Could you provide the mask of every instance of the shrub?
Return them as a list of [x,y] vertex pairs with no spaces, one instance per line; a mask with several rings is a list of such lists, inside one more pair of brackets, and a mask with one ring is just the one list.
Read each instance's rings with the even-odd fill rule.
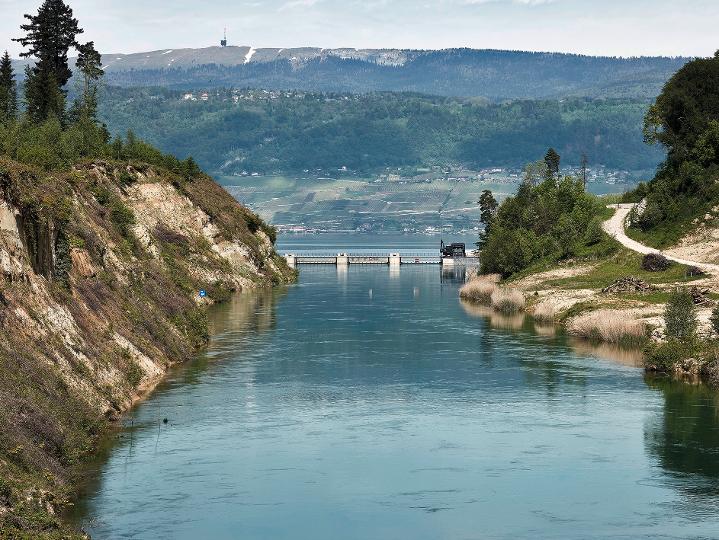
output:
[[643,322],[633,319],[628,319],[622,311],[615,310],[601,309],[578,316],[569,323],[568,330],[570,334],[594,341],[601,341],[624,345],[636,345],[642,343],[646,338],[646,328]]
[[666,306],[664,318],[666,327],[666,335],[668,339],[687,340],[694,340],[696,333],[697,323],[696,310],[692,295],[685,289],[680,289],[671,294]]
[[509,314],[513,314],[521,311],[525,308],[526,302],[524,295],[518,289],[502,288],[497,287],[491,295],[491,304],[494,309],[502,313]]
[[118,182],[121,187],[125,188],[130,186],[136,182],[136,178],[126,170],[124,170],[119,174]]
[[645,350],[645,365],[649,370],[665,373],[671,372],[676,363],[688,358],[692,355],[692,348],[688,345],[677,340],[671,340],[660,344],[650,344]]
[[490,305],[491,303],[492,294],[499,288],[495,282],[477,278],[465,284],[460,290],[460,297],[464,299],[483,304]]
[[641,266],[643,270],[652,272],[665,271],[672,265],[671,261],[661,254],[657,253],[651,253],[644,256]]
[[130,227],[135,224],[135,216],[131,209],[126,206],[118,198],[112,202],[110,216],[113,223],[124,238],[130,236]]
[[599,243],[603,240],[604,236],[603,226],[603,221],[601,217],[597,216],[592,219],[589,223],[585,232],[584,237],[584,242],[589,246],[593,246]]
[[719,334],[719,305],[713,309],[710,317],[710,321],[713,331],[717,334]]
[[144,377],[144,372],[138,363],[132,359],[127,360],[126,375],[126,379],[129,385],[133,388],[137,388],[140,383]]

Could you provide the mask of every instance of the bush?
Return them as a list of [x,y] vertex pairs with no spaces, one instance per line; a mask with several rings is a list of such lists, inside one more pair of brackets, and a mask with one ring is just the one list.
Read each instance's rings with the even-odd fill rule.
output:
[[710,317],[710,321],[712,328],[714,332],[715,333],[719,335],[719,304],[718,306],[714,308]]
[[704,276],[705,272],[701,269],[695,266],[689,266],[686,270],[686,277],[695,277]]
[[538,244],[536,235],[531,231],[524,229],[509,230],[495,225],[482,251],[481,264],[481,271],[488,274],[497,273],[507,277],[526,268],[533,262],[541,257],[541,250]]
[[525,308],[526,302],[524,295],[518,289],[500,288],[496,288],[494,292],[491,295],[491,304],[494,309],[505,314],[512,314],[520,312]]
[[691,357],[693,351],[690,345],[673,339],[661,344],[652,344],[645,348],[645,365],[649,370],[665,373],[673,371],[674,365],[679,362],[687,358]]
[[127,238],[130,234],[130,227],[135,224],[135,216],[131,209],[126,206],[118,198],[112,202],[110,210],[111,210],[110,216],[113,223],[115,225],[122,236]]
[[641,266],[643,270],[653,272],[665,271],[671,267],[672,263],[671,261],[661,254],[657,253],[651,253],[644,256]]
[[622,311],[603,309],[578,316],[569,323],[568,330],[570,334],[594,341],[600,341],[623,345],[638,345],[646,339],[646,326],[640,321],[627,318]]
[[601,217],[597,216],[590,221],[585,232],[584,239],[585,244],[589,246],[593,246],[600,243],[604,239],[603,221]]
[[671,294],[666,306],[664,318],[666,327],[666,335],[669,340],[674,339],[688,341],[694,340],[696,334],[697,324],[696,310],[692,295],[685,289],[680,289]]

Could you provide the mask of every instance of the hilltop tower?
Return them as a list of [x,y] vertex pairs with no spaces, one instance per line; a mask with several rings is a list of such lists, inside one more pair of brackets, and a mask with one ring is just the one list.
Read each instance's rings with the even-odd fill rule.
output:
[[221,41],[221,47],[227,47],[227,42],[228,44],[227,38],[226,27],[224,30],[224,36],[222,40]]

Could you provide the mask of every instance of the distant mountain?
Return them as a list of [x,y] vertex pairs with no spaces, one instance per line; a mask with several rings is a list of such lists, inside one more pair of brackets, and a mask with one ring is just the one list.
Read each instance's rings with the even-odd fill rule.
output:
[[226,87],[244,87],[335,92],[406,91],[457,97],[483,96],[491,99],[560,98],[569,96],[612,97],[650,99],[657,95],[668,78],[690,59],[684,58],[652,57],[626,58],[599,57],[554,53],[539,53],[491,50],[453,49],[434,51],[382,49],[373,50],[304,48],[294,49],[257,49],[246,47],[214,47],[198,49],[172,49],[132,54],[107,54],[102,57],[109,84],[123,86],[158,86],[187,89]]

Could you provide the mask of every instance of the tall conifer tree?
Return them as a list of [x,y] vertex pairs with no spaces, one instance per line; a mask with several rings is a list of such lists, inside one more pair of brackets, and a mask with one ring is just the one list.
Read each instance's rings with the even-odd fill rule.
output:
[[81,115],[90,120],[95,121],[97,116],[97,96],[98,84],[100,80],[105,73],[102,69],[102,58],[99,53],[95,49],[95,44],[90,41],[77,47],[78,54],[77,61],[77,67],[82,75],[82,95],[80,103],[80,107]]
[[28,49],[20,56],[37,58],[35,65],[26,71],[25,96],[27,104],[27,112],[34,121],[43,121],[52,116],[62,119],[64,113],[65,93],[63,89],[72,75],[68,62],[68,52],[70,48],[78,46],[76,36],[83,32],[73,14],[72,9],[61,0],[45,0],[39,9],[37,15],[24,14],[29,23],[20,26],[27,33],[24,37],[13,39]]
[[11,60],[7,50],[0,60],[0,123],[8,123],[15,119],[17,112],[17,96],[16,85]]

